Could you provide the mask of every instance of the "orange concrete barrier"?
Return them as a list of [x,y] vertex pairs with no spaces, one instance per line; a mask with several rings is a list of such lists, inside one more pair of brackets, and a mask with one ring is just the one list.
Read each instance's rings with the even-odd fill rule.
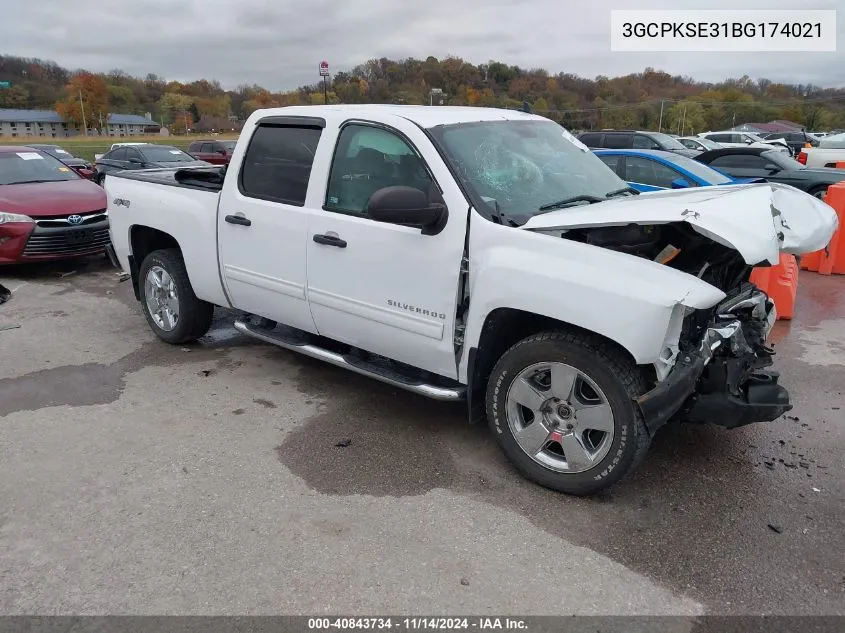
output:
[[837,274],[845,274],[845,250],[843,226],[845,222],[845,180],[829,187],[823,200],[836,211],[839,221],[839,227],[833,236],[827,248],[819,251],[802,256],[801,268],[824,275]]
[[775,266],[754,268],[750,277],[750,281],[763,291],[774,301],[778,319],[788,320],[793,318],[798,286],[799,267],[795,256],[781,253],[779,263]]

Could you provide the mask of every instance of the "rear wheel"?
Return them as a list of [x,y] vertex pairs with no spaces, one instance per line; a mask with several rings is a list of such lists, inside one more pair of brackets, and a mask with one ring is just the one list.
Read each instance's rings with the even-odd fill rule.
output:
[[144,259],[139,272],[139,288],[142,309],[149,325],[159,338],[171,344],[180,344],[193,341],[207,333],[212,321],[214,306],[197,298],[191,286],[181,253],[178,249],[163,249],[152,252]]
[[575,495],[589,495],[611,486],[639,463],[647,451],[650,439],[639,411],[632,399],[648,390],[641,371],[620,352],[601,340],[585,334],[556,331],[531,336],[514,345],[501,358],[492,372],[486,398],[489,423],[503,451],[523,475],[545,487]]

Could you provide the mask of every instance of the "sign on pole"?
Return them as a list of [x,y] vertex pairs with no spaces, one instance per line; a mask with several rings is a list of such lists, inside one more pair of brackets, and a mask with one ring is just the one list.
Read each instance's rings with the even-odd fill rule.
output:
[[7,89],[12,87],[12,82],[8,81],[0,81],[0,89]]
[[327,61],[322,61],[321,63],[320,61],[319,72],[319,76],[323,77],[327,77],[329,74],[329,65]]

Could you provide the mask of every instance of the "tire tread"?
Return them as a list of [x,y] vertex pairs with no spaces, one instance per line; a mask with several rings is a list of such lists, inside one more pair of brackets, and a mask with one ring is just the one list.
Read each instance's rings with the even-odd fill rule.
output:
[[[494,367],[488,387],[487,399],[488,407],[491,399],[489,389],[493,383],[493,378],[500,373],[502,363],[521,348],[538,343],[565,343],[597,357],[600,362],[605,365],[625,390],[632,400],[646,392],[650,388],[643,371],[628,359],[621,350],[605,339],[588,333],[575,330],[561,329],[541,332],[527,337],[519,341],[506,350]],[[651,439],[638,406],[632,406],[634,417],[635,448],[633,457],[628,467],[619,471],[617,476],[610,482],[599,488],[609,487],[624,475],[636,469],[643,461],[650,445]],[[522,474],[536,483],[559,490],[561,489],[538,477],[532,472],[515,464]],[[571,494],[588,495],[599,491],[588,486],[583,492],[576,490],[564,490]]]
[[[170,344],[181,344],[194,341],[206,334],[210,328],[212,322],[214,309],[213,305],[196,297],[190,282],[181,252],[177,247],[153,251],[146,256],[142,265],[138,283],[143,284],[149,261],[157,259],[174,279],[178,287],[180,306],[179,323],[174,331],[174,336],[167,338],[162,337],[158,329],[151,325],[158,336]],[[142,306],[146,319],[151,322],[146,307]]]

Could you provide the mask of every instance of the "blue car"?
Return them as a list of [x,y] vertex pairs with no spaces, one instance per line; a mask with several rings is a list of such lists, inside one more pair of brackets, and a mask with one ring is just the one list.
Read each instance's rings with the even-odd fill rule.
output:
[[705,186],[738,184],[763,181],[755,178],[733,178],[713,168],[676,153],[659,150],[600,149],[593,152],[634,189],[644,192]]

